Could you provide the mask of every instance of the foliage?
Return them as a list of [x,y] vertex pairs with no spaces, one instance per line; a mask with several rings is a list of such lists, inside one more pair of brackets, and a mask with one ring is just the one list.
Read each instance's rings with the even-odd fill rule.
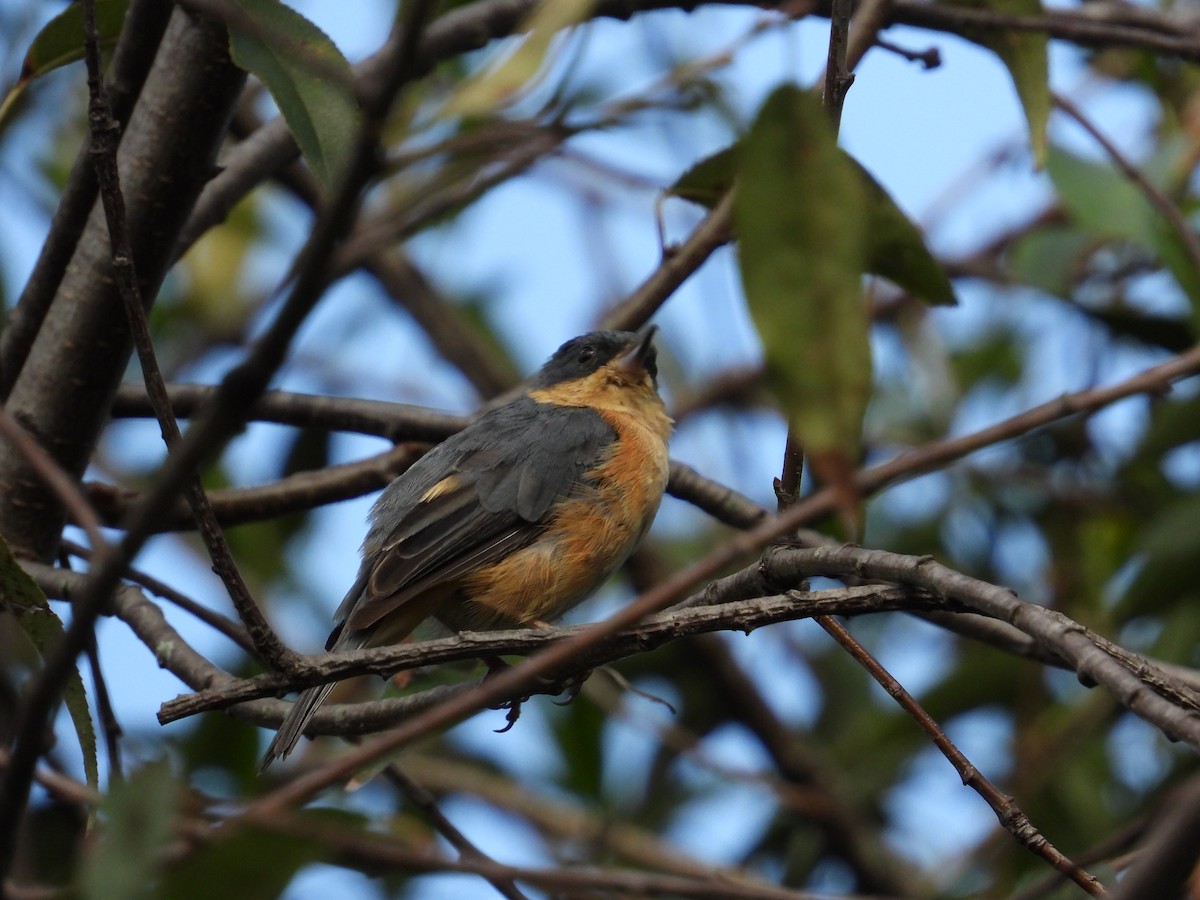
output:
[[[128,334],[121,282],[83,165],[67,174],[89,122],[80,3],[53,19],[31,2],[0,19],[10,90],[0,115],[0,275],[11,302],[0,338],[0,677],[0,823],[0,853],[5,887],[97,897],[446,895],[767,896],[1073,896],[1083,892],[996,820],[1021,821],[1113,891],[1132,847],[1152,860],[1165,808],[1184,808],[1196,762],[1200,508],[1200,248],[1194,233],[1200,43],[1174,7],[1149,5],[1122,23],[1020,0],[887,5],[890,23],[857,70],[837,132],[807,64],[823,50],[838,3],[796,21],[756,5],[571,2],[402,3],[382,12],[244,0],[176,9],[166,33],[118,27],[153,8],[154,0],[97,1],[98,50],[135,94],[194,97],[194,105],[141,107],[121,127],[123,197],[154,350],[186,433],[171,455],[199,472],[253,602],[291,648],[315,652],[354,573],[363,514],[372,495],[465,417],[509,389],[563,340],[592,327],[659,325],[660,385],[676,422],[671,493],[648,540],[581,617],[597,621],[633,599],[692,600],[617,637],[592,643],[532,693],[552,692],[596,667],[569,705],[532,696],[507,734],[504,712],[483,710],[421,728],[479,680],[477,643],[493,637],[514,665],[568,632],[479,635],[397,649],[415,658],[384,685],[364,677],[338,687],[322,735],[261,776],[260,747],[305,673],[264,649],[253,617],[233,618],[220,542],[198,539],[179,482],[148,512],[170,471]],[[1122,158],[1052,111],[1048,46],[1059,45],[1080,105]],[[802,499],[776,519],[775,479],[789,434],[809,455]],[[862,548],[819,551],[847,490],[866,505]],[[899,682],[883,689],[822,628],[832,611]],[[909,132],[918,112],[970,148],[970,177],[928,166],[946,138]],[[975,768],[955,772],[895,697],[911,693]],[[117,592],[93,590],[121,540],[145,546]],[[974,107],[1022,129],[1018,150],[972,132]],[[83,501],[104,519],[104,545],[76,548]],[[146,169],[172,141],[201,175]],[[942,70],[920,75],[912,47],[927,42],[945,53]],[[205,712],[160,726],[185,704],[215,699]],[[219,699],[245,686],[266,685],[233,709]],[[952,78],[960,109],[930,103]],[[1159,867],[1163,897],[1189,873]],[[875,3],[862,2],[859,26],[877,27]],[[23,426],[42,450],[23,450],[11,436]]]

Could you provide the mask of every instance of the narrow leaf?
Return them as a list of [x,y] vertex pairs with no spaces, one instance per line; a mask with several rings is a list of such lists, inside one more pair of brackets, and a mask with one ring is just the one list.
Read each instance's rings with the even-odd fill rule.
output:
[[590,15],[596,0],[547,0],[537,7],[521,28],[526,34],[517,47],[501,59],[496,65],[487,67],[464,82],[449,99],[441,111],[444,116],[471,116],[488,114],[511,103],[515,97],[534,84],[539,76],[544,74],[548,55],[556,37],[563,31],[586,20]]
[[[909,219],[879,182],[851,156],[839,147],[836,151],[848,162],[864,188],[868,223],[865,271],[887,278],[914,295],[933,305],[954,305],[956,301],[952,284],[944,269],[927,247],[920,229]],[[733,183],[737,164],[735,144],[699,161],[684,173],[665,193],[711,208],[716,204]]]
[[[1043,31],[1008,29],[994,29],[980,30],[964,29],[961,33],[966,38],[995,52],[1009,71],[1025,114],[1029,129],[1031,146],[1035,162],[1039,168],[1045,163],[1048,148],[1046,130],[1052,103],[1049,85],[1048,38]],[[949,0],[948,5],[987,10],[1011,15],[1040,16],[1043,12],[1040,0]]]
[[351,67],[329,37],[308,19],[276,0],[237,0],[237,5],[249,18],[249,22],[230,21],[230,52],[235,63],[258,77],[275,101],[307,162],[327,192],[334,189],[348,166],[356,144],[360,120]]
[[[73,3],[47,23],[35,37],[24,57],[17,82],[9,89],[0,105],[0,128],[6,123],[17,102],[31,82],[51,71],[84,58],[84,32],[82,3]],[[97,28],[101,52],[110,50],[118,39],[130,0],[96,0],[95,5]]]
[[[161,896],[157,888],[158,875],[166,860],[166,855],[173,833],[179,789],[166,764],[161,762],[146,766],[134,772],[127,781],[114,783],[103,804],[105,828],[87,863],[83,878],[83,896],[91,900],[155,898]],[[228,883],[231,894],[237,894],[234,884]]]
[[[5,607],[14,613],[21,628],[43,659],[53,652],[61,640],[63,633],[62,623],[50,607],[44,594],[18,563],[6,542],[0,537],[0,599]],[[97,788],[99,783],[95,733],[88,705],[86,690],[78,671],[73,669],[63,688],[64,701],[76,732],[83,758],[85,776],[90,787]]]
[[1064,205],[1076,223],[1094,237],[1103,240],[1125,240],[1155,258],[1167,268],[1190,299],[1200,323],[1200,274],[1192,264],[1179,237],[1138,187],[1112,166],[1077,157],[1060,148],[1052,147],[1048,155],[1047,170]]
[[867,271],[885,277],[914,295],[934,305],[953,305],[957,303],[952,284],[944,269],[928,249],[920,230],[899,207],[881,184],[851,156],[844,154],[845,158],[858,173],[866,191],[866,210],[868,218],[868,248]]
[[867,313],[862,299],[861,278],[867,257],[866,193],[859,175],[838,149],[825,113],[816,99],[793,85],[777,89],[764,104],[739,149],[735,222],[740,241],[740,269],[747,300],[765,350],[768,375],[788,414],[791,426],[813,459],[833,455],[850,461],[857,457],[862,421],[872,385]]

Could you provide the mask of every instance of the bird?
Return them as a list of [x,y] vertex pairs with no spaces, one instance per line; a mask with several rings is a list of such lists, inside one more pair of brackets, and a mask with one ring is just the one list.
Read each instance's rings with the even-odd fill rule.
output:
[[[668,442],[672,424],[658,391],[654,325],[638,331],[594,331],[563,343],[513,400],[489,410],[427,453],[383,491],[371,510],[357,577],[336,611],[326,650],[336,651],[397,644],[428,618],[456,632],[547,625],[597,591],[630,554],[651,526],[668,483]],[[291,753],[317,709],[332,689],[332,683],[306,689],[294,704],[265,753],[262,769]]]

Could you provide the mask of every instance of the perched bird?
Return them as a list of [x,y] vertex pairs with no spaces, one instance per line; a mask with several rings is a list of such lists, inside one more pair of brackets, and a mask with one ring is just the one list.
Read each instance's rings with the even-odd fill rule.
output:
[[[456,632],[539,625],[555,619],[596,591],[633,550],[654,519],[667,483],[670,419],[657,392],[653,326],[638,333],[601,331],[580,336],[562,345],[530,382],[522,396],[488,412],[432,450],[386,488],[372,509],[358,576],[339,607],[326,649],[341,650],[398,643],[430,616]],[[263,768],[292,751],[312,716],[331,690],[331,683],[303,691],[264,756]]]

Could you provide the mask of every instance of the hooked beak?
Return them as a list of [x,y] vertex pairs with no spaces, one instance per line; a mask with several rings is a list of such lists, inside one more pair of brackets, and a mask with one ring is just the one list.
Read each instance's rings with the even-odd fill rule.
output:
[[648,325],[639,332],[631,347],[622,354],[616,362],[615,368],[632,381],[640,381],[648,374],[653,381],[657,376],[656,351],[653,342],[653,338],[658,328],[654,325]]

